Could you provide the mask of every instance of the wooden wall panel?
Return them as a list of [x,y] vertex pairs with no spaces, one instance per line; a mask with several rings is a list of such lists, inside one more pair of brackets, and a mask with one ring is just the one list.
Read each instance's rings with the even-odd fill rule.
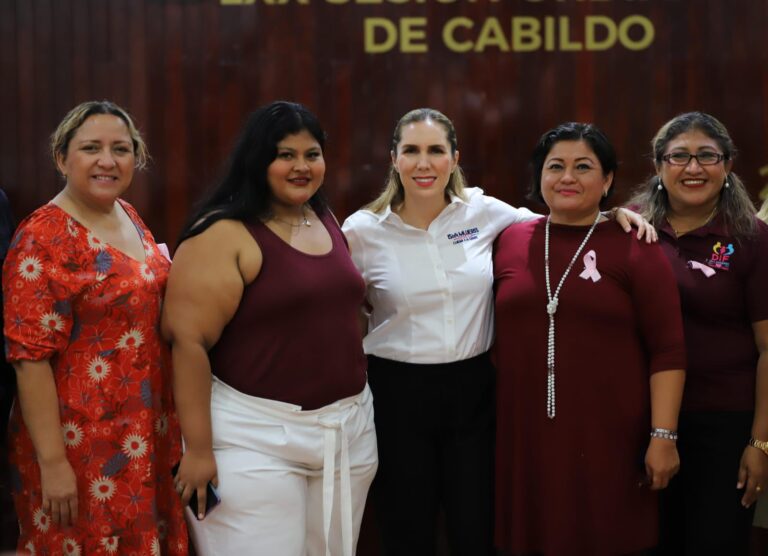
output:
[[[726,123],[741,151],[735,167],[755,195],[768,183],[768,0],[423,0],[335,3],[329,0],[255,0],[248,6],[223,6],[220,0],[0,0],[0,184],[7,192],[19,219],[54,196],[62,184],[49,159],[47,139],[64,114],[77,103],[91,99],[109,98],[132,111],[154,157],[148,170],[138,174],[129,195],[159,240],[173,243],[192,205],[217,178],[245,115],[260,105],[278,98],[303,102],[319,115],[328,132],[326,192],[340,220],[375,196],[388,171],[391,130],[400,115],[416,106],[435,106],[454,120],[459,134],[461,161],[471,183],[513,204],[524,204],[528,155],[541,132],[565,120],[595,121],[612,139],[620,154],[617,202],[650,172],[649,140],[657,128],[676,113],[696,109],[712,112]],[[603,51],[555,51],[505,52],[491,46],[482,52],[454,53],[445,47],[440,31],[450,19],[463,16],[474,23],[474,31],[458,33],[462,40],[475,36],[486,17],[497,17],[508,41],[512,16],[568,18],[572,41],[584,41],[583,18],[599,14],[617,22],[635,13],[652,21],[656,35],[650,47],[635,52],[619,46]],[[429,53],[365,53],[363,23],[368,18],[426,17]],[[368,528],[361,540],[361,554],[375,555],[375,542]]]
[[[251,5],[225,6],[218,0],[0,0],[0,101],[5,109],[0,117],[0,185],[6,189],[20,217],[51,198],[62,185],[47,157],[47,138],[68,108],[86,99],[110,98],[131,110],[145,135],[153,157],[149,170],[138,175],[129,195],[160,240],[173,242],[191,206],[218,175],[245,115],[258,106],[279,97],[304,102],[319,115],[329,134],[327,194],[341,219],[376,195],[387,172],[391,129],[401,113],[418,106],[434,106],[452,117],[458,129],[463,166],[471,183],[514,204],[522,204],[527,182],[527,156],[540,133],[563,120],[594,120],[614,140],[621,157],[618,201],[650,171],[648,140],[660,124],[677,112],[693,109],[709,110],[727,123],[741,152],[735,166],[756,196],[767,180],[758,171],[768,163],[765,131],[768,127],[767,0],[502,0],[423,1],[333,4],[330,0],[254,0]],[[451,18],[467,17],[475,29],[456,34],[462,39],[476,37],[485,18],[497,17],[508,41],[512,16],[568,18],[571,40],[584,41],[583,18],[601,14],[617,22],[635,13],[652,21],[656,35],[650,47],[634,52],[619,46],[603,51],[561,51],[505,52],[490,46],[482,52],[455,53],[446,48],[440,32]],[[429,53],[365,53],[362,26],[369,17],[425,17]]]

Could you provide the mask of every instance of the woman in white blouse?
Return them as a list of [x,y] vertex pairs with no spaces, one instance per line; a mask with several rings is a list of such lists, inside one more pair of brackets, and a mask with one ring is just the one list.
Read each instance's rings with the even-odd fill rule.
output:
[[[354,261],[366,281],[370,312],[364,348],[369,357],[368,380],[373,393],[380,466],[373,485],[376,514],[382,535],[384,555],[434,555],[436,522],[441,506],[445,512],[448,541],[453,555],[480,556],[493,553],[492,515],[493,497],[495,372],[487,354],[493,339],[492,246],[498,234],[510,224],[540,217],[525,208],[515,208],[485,194],[478,188],[466,188],[453,123],[437,110],[422,108],[406,113],[395,127],[391,150],[392,164],[384,191],[374,202],[349,217],[343,225]],[[642,220],[631,213],[618,217],[628,232],[630,219],[640,225],[640,237],[646,229]]]

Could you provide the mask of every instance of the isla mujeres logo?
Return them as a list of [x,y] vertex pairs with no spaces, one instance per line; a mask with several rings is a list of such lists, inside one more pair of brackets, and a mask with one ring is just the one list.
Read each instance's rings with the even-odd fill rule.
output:
[[725,270],[729,270],[730,263],[730,259],[734,252],[733,244],[729,243],[725,245],[720,242],[718,242],[713,245],[711,258],[707,262],[708,266],[716,269]]
[[458,244],[468,241],[474,240],[478,238],[479,228],[475,227],[456,232],[448,233],[447,238],[452,241],[453,245]]

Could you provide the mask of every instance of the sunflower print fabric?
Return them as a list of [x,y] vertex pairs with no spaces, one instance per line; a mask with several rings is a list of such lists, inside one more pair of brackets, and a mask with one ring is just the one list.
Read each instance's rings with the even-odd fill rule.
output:
[[180,433],[172,402],[170,354],[159,333],[161,303],[170,266],[132,206],[121,201],[142,239],[146,260],[139,261],[104,243],[55,204],[48,204],[37,210],[20,225],[10,247],[3,270],[6,352],[8,360],[50,360],[58,392],[62,433],[68,458],[77,478],[79,514],[74,527],[56,527],[41,507],[40,473],[34,449],[16,403],[10,420],[10,455],[15,503],[21,531],[19,551],[26,554],[74,555],[187,555],[187,535],[180,501],[173,490],[171,468],[180,458]]

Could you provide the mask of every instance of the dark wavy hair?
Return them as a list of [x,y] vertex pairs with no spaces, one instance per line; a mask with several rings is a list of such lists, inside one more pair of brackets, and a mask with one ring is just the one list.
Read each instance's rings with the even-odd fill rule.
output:
[[[615,150],[608,138],[598,127],[591,123],[565,122],[546,132],[542,135],[534,149],[529,162],[531,177],[527,198],[545,204],[541,191],[541,180],[544,163],[548,154],[556,143],[563,141],[583,141],[587,143],[598,159],[602,167],[603,177],[613,172],[613,183],[615,183],[618,163]],[[613,187],[609,187],[607,196],[601,198],[600,207],[613,192]]]
[[[737,154],[737,150],[725,126],[714,116],[701,112],[689,112],[678,115],[664,124],[658,131],[651,142],[655,168],[657,173],[663,163],[662,158],[670,142],[678,136],[689,131],[700,131],[716,142],[722,151],[726,161],[733,160]],[[726,178],[731,187],[721,189],[717,209],[730,233],[739,238],[753,236],[756,232],[755,208],[741,179],[733,172],[729,172]],[[659,189],[660,178],[654,173],[642,184],[637,188],[628,205],[639,207],[643,216],[657,228],[664,224],[669,204],[666,188]]]
[[[268,219],[271,215],[272,194],[267,179],[267,169],[277,156],[277,144],[287,136],[307,131],[324,150],[326,136],[316,116],[301,104],[284,101],[276,101],[258,109],[248,117],[232,152],[223,178],[193,212],[179,238],[179,243],[201,233],[217,221],[227,219],[249,222]],[[320,188],[308,202],[316,214],[322,214],[328,207]]]

